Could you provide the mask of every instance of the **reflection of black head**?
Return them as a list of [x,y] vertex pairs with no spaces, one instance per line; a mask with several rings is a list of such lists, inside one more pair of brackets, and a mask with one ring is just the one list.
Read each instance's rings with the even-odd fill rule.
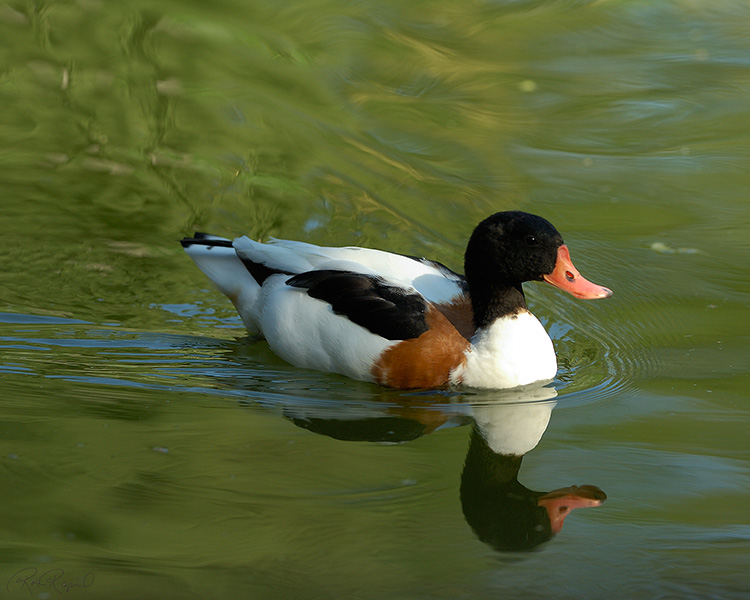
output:
[[530,490],[519,483],[517,477],[523,456],[501,455],[493,452],[478,431],[474,427],[461,479],[460,495],[465,518],[480,540],[501,551],[528,551],[549,540],[552,536],[550,519],[546,509],[537,504],[537,500],[543,493]]

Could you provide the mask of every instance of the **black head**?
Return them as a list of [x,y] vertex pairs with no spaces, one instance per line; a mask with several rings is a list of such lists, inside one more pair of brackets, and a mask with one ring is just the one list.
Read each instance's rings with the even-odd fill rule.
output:
[[475,229],[468,243],[465,255],[465,274],[472,302],[476,327],[483,327],[498,317],[516,312],[526,306],[521,283],[528,281],[540,280],[555,269],[559,247],[564,243],[562,237],[555,227],[544,218],[520,211],[498,212],[483,220]]
[[465,258],[465,273],[470,287],[475,280],[498,281],[505,285],[517,285],[525,281],[539,280],[554,270],[558,249],[563,243],[562,237],[555,227],[544,218],[520,211],[508,211],[494,214],[481,222],[475,229],[468,243]]

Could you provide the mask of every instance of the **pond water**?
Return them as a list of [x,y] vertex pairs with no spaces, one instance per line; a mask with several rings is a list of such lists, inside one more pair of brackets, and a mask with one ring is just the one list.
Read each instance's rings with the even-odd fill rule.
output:
[[[0,578],[6,597],[451,599],[458,598],[750,598],[750,400],[750,263],[750,4],[731,0],[427,1],[201,2],[166,0],[112,4],[94,0],[24,2],[0,2],[0,209],[2,277],[0,288]],[[463,245],[476,222],[507,208],[542,214],[560,229],[582,274],[616,292],[610,300],[584,303],[542,284],[526,284],[530,306],[553,337],[561,367],[553,385],[521,393],[442,390],[399,392],[287,365],[245,332],[230,303],[206,281],[176,241],[196,229],[228,236],[281,237],[329,245],[362,245],[433,258],[461,271]],[[555,525],[541,506],[540,497],[575,484],[583,506]]]

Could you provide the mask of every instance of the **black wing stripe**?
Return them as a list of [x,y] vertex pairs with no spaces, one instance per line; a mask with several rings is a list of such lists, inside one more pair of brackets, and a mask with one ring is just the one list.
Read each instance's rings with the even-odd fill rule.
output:
[[383,278],[347,271],[319,270],[302,273],[287,280],[287,284],[294,287],[306,288],[309,296],[329,303],[335,313],[345,316],[350,320],[375,334],[390,340],[402,340],[416,338],[428,330],[425,315],[427,308],[427,303],[419,293],[404,288],[389,284]]

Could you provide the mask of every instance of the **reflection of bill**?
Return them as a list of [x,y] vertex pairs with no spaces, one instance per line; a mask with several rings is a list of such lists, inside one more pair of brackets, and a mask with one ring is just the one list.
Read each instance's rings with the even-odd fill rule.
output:
[[[518,474],[524,454],[537,445],[547,427],[555,402],[552,388],[538,388],[533,402],[503,402],[474,406],[475,425],[461,480],[461,501],[465,518],[480,539],[499,550],[530,550],[547,541],[561,530],[566,516],[575,508],[598,506],[606,499],[605,493],[597,487],[589,485],[564,487],[547,493],[530,490],[518,481]],[[524,395],[525,400],[529,400],[528,391]]]
[[562,528],[565,517],[570,511],[576,508],[596,507],[602,504],[606,499],[606,495],[598,486],[588,485],[577,486],[573,485],[549,492],[537,498],[537,503],[545,508],[550,519],[552,534],[558,533]]

